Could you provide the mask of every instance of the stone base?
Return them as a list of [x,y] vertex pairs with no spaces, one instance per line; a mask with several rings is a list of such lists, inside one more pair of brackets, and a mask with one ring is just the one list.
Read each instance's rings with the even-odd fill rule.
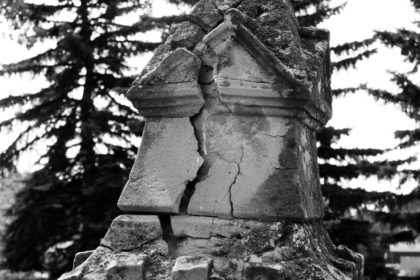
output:
[[[290,279],[304,280],[313,279],[343,279],[363,280],[363,257],[342,246],[334,247],[320,222],[303,223],[281,222],[264,222],[245,220],[228,220],[208,217],[184,216],[161,217],[159,225],[157,216],[124,216],[117,218],[118,222],[114,222],[101,245],[81,264],[74,268],[72,272],[63,275],[59,280],[164,280],[213,280]],[[145,228],[152,229],[149,233]]]

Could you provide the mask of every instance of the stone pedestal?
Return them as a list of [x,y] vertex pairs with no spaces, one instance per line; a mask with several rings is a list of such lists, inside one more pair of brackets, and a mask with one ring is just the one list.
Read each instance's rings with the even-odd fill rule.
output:
[[[271,222],[237,219],[225,219],[184,215],[171,216],[161,220],[156,216],[124,215],[116,219],[98,248],[82,263],[77,265],[73,271],[65,275],[60,279],[121,279],[128,280],[161,279],[185,280],[234,279],[362,279],[363,259],[360,255],[352,252],[346,248],[333,246],[327,234],[319,221],[300,223],[285,221]],[[170,235],[164,231],[171,227]]]
[[[94,252],[81,254],[76,258],[74,271],[62,276],[61,280],[78,279],[110,279],[133,280],[154,279],[193,280],[224,279],[363,279],[363,257],[343,247],[334,247],[322,225],[323,211],[317,157],[315,133],[331,118],[329,35],[325,30],[299,27],[288,0],[273,0],[262,3],[244,0],[208,0],[199,2],[193,10],[189,21],[176,26],[166,42],[158,48],[154,56],[128,93],[128,97],[146,120],[144,135],[135,164],[118,203],[119,208],[131,214],[117,217],[98,248]],[[256,13],[256,4],[261,13]]]

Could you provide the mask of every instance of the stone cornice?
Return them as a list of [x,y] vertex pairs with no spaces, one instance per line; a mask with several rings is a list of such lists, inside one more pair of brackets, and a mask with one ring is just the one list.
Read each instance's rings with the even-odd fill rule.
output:
[[141,115],[146,118],[159,117],[176,118],[189,117],[197,114],[204,104],[204,100],[202,96],[200,88],[197,82],[184,82],[182,83],[173,83],[161,85],[145,86],[136,86],[131,88],[127,96],[135,105]]

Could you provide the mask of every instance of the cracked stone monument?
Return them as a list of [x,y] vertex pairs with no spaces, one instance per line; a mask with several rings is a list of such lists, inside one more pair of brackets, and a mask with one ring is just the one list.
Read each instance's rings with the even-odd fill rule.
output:
[[116,217],[97,250],[76,254],[73,271],[63,275],[60,280],[150,280],[295,279],[363,279],[363,257],[342,246],[334,247],[322,225],[323,205],[319,180],[315,134],[331,117],[329,33],[323,30],[298,26],[289,0],[208,0],[197,3],[187,21],[174,27],[167,41],[158,48],[150,62],[128,92],[128,97],[146,120],[144,135],[136,161],[118,203],[119,208],[128,214]]

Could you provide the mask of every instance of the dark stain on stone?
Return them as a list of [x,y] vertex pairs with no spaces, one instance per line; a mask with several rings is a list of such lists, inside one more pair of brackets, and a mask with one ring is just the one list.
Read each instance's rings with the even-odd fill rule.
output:
[[[274,217],[284,219],[301,219],[303,215],[301,207],[301,196],[299,192],[300,186],[296,184],[294,178],[296,171],[294,170],[276,170],[258,189],[254,196],[250,205],[254,206],[253,211],[259,212],[259,215],[274,218]],[[258,207],[258,209],[254,208]]]
[[171,219],[169,215],[159,215],[158,217],[161,225],[162,231],[162,239],[167,243],[169,251],[170,252],[174,251],[177,245],[177,238],[174,236],[171,221]]
[[250,264],[245,269],[245,280],[292,280],[297,278],[292,278],[289,272],[285,270],[282,269],[281,265],[279,269],[266,265]]

